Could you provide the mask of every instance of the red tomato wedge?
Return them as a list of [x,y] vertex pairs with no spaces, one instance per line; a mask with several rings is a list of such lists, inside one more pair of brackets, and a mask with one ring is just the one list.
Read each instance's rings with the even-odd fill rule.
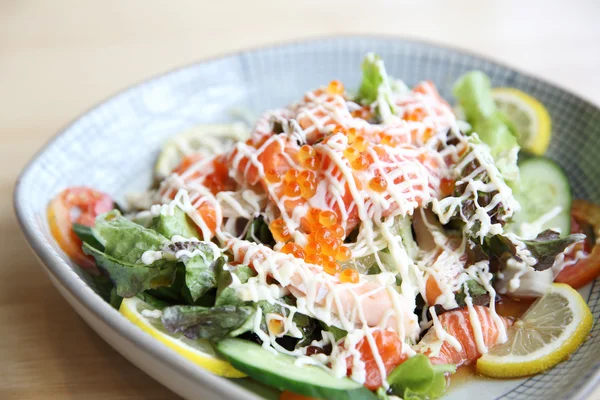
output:
[[64,190],[55,197],[50,203],[47,210],[47,217],[51,233],[59,246],[72,260],[85,269],[93,273],[98,273],[93,258],[85,255],[81,247],[82,243],[72,229],[74,222],[88,226],[93,226],[97,215],[110,211],[114,208],[113,200],[107,195],[103,193],[87,187],[72,187]]
[[[568,256],[574,257],[577,251],[583,251],[588,256],[580,260],[575,264],[564,268],[559,274],[555,280],[556,282],[565,283],[576,289],[584,286],[596,279],[600,274],[600,246],[591,242],[594,238],[588,238],[585,244],[575,246]],[[573,233],[585,233],[584,226],[591,226],[594,232],[596,237],[600,237],[600,206],[588,202],[583,200],[574,200],[572,206],[571,212],[573,219],[576,223],[572,224],[572,229]]]

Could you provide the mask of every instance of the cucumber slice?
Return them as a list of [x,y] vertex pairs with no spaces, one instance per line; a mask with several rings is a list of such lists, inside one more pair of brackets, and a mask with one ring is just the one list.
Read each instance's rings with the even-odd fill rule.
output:
[[[521,190],[515,195],[521,206],[521,210],[514,215],[512,223],[506,228],[524,237],[531,237],[546,229],[559,229],[562,236],[569,235],[571,227],[571,218],[570,213],[572,198],[571,190],[567,176],[561,167],[553,161],[544,157],[533,157],[520,164]],[[553,210],[557,210],[560,206],[560,211],[550,219]]]
[[234,367],[247,374],[252,378],[262,383],[276,388],[280,390],[288,390],[306,396],[334,400],[373,400],[377,398],[374,394],[362,385],[347,378],[335,378],[326,371],[314,366],[299,366],[294,363],[295,357],[279,353],[273,353],[252,342],[239,339],[227,339],[217,343],[217,349]]

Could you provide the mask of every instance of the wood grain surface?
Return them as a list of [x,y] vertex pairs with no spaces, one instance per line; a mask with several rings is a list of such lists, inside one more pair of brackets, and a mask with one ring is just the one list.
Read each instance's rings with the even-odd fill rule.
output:
[[[12,192],[17,175],[28,159],[55,133],[76,116],[124,87],[172,68],[233,51],[266,44],[343,33],[402,35],[427,39],[477,52],[558,84],[598,104],[600,99],[600,1],[424,1],[258,1],[134,1],[0,0],[0,261],[0,399],[172,399],[177,397],[133,366],[99,338],[76,314],[60,296],[43,273],[20,233],[12,207]],[[600,398],[600,389],[591,398]]]

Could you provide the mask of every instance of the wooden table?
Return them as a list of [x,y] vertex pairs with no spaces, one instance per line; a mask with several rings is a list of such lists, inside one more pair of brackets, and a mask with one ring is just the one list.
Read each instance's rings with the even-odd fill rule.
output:
[[164,399],[176,397],[124,359],[105,343],[82,321],[53,288],[23,240],[12,209],[11,198],[16,176],[24,164],[42,144],[74,117],[124,87],[172,68],[224,53],[271,43],[340,33],[393,34],[424,38],[478,52],[559,84],[600,104],[600,4],[596,0],[563,2],[543,1],[460,1],[427,3],[391,1],[239,1],[188,1],[170,2],[106,0],[100,1],[32,1],[0,0],[0,256],[0,398],[88,399]]

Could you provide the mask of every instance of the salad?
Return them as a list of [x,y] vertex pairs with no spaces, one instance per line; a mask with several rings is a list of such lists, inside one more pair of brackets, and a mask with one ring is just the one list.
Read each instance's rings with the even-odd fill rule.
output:
[[296,104],[262,113],[251,130],[242,123],[198,127],[167,141],[155,167],[155,183],[147,192],[128,195],[128,207],[117,206],[110,196],[88,187],[64,189],[48,206],[49,227],[60,248],[88,273],[100,294],[130,320],[164,344],[212,373],[231,378],[247,376],[282,391],[281,398],[372,399],[433,399],[443,396],[457,367],[473,364],[477,373],[490,377],[507,378],[536,374],[554,366],[578,348],[591,331],[592,315],[577,290],[600,275],[600,207],[582,200],[573,200],[568,179],[559,166],[543,156],[550,139],[550,117],[541,103],[517,89],[491,87],[489,79],[479,71],[468,72],[453,85],[457,106],[451,107],[429,80],[411,87],[389,76],[380,57],[369,53],[362,63],[363,78],[356,92],[347,91],[339,80],[306,93]]

